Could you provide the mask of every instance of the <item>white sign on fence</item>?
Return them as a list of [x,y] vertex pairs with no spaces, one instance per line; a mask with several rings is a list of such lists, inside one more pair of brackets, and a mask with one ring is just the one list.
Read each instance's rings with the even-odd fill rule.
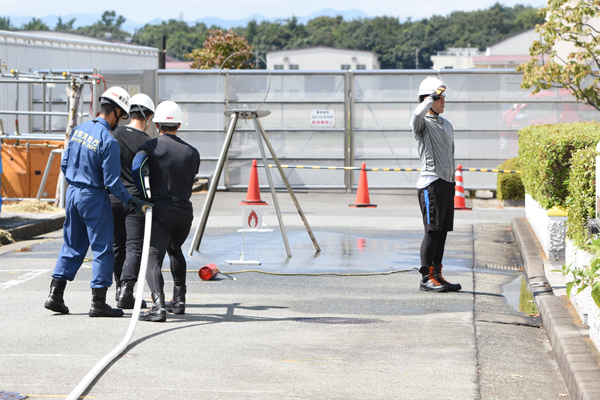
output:
[[332,127],[335,126],[335,110],[311,110],[311,126],[328,126]]

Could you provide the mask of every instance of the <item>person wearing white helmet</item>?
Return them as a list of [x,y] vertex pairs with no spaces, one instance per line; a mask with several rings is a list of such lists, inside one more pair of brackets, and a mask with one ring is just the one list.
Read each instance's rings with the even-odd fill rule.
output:
[[[133,294],[135,285],[137,281],[140,267],[144,232],[145,218],[137,214],[134,208],[111,194],[110,198],[111,202],[114,228],[113,246],[114,256],[114,279],[116,286],[116,298],[118,308],[127,309],[132,309],[135,302]],[[113,135],[119,144],[120,150],[121,171],[120,180],[128,191],[135,197],[141,197],[133,181],[131,167],[133,159],[139,146],[152,138],[146,133],[155,111],[154,103],[150,97],[141,93],[133,96],[130,100],[130,118],[131,122],[127,125],[118,127],[114,130]],[[141,307],[146,307],[144,300]]]
[[125,203],[131,204],[139,213],[143,213],[144,206],[152,206],[132,196],[120,181],[120,151],[118,143],[111,134],[110,129],[118,124],[120,119],[129,115],[130,107],[128,92],[119,87],[110,87],[100,98],[101,108],[100,115],[96,118],[77,126],[70,132],[68,145],[64,152],[61,164],[61,169],[69,185],[66,195],[66,215],[63,232],[64,243],[62,247],[53,273],[49,297],[45,303],[45,308],[63,314],[70,313],[63,299],[66,281],[72,281],[83,262],[89,246],[95,256],[92,262],[92,306],[89,312],[89,317],[121,317],[124,311],[111,308],[106,302],[107,289],[112,283],[114,257],[112,245],[113,231],[113,220],[105,217],[111,212],[109,192]]
[[419,271],[422,276],[420,283],[420,290],[434,292],[457,291],[461,289],[461,285],[448,282],[442,275],[442,261],[448,232],[453,230],[454,208],[455,163],[454,156],[454,132],[451,123],[440,115],[445,111],[446,85],[438,78],[428,77],[421,82],[419,89],[419,104],[413,113],[410,123],[414,136],[418,143],[418,151],[420,159],[420,175],[417,185],[420,206],[422,211],[425,233],[420,249],[421,267]]
[[[189,233],[193,217],[193,211],[190,199],[194,180],[200,166],[200,156],[197,150],[177,136],[177,131],[183,122],[182,112],[178,105],[171,101],[165,101],[158,105],[153,122],[159,131],[159,137],[146,142],[139,147],[132,166],[133,178],[139,192],[154,204],[153,222],[147,273],[146,278],[152,294],[153,305],[151,309],[139,316],[140,320],[162,322],[166,321],[167,311],[177,314],[185,314],[186,276],[186,261],[181,248]],[[174,283],[173,299],[165,304],[164,281],[161,270],[163,258],[168,251],[170,261],[170,268]]]

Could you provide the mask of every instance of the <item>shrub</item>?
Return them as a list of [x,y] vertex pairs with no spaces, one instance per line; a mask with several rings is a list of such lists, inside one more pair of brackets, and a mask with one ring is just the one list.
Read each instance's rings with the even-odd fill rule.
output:
[[527,193],[545,209],[549,209],[555,206],[566,207],[570,169],[572,156],[577,150],[587,148],[595,148],[600,138],[600,124],[595,122],[589,123],[576,122],[572,123],[545,125],[533,125],[522,129],[519,133],[519,155],[522,167],[522,180]]
[[[525,189],[522,182],[521,174],[513,173],[498,173],[497,180],[497,196],[498,200],[525,200]],[[521,165],[519,157],[514,157],[506,161],[496,168],[500,170],[510,170],[521,171]]]
[[577,247],[581,248],[588,249],[591,242],[588,233],[588,219],[595,217],[595,181],[596,165],[595,158],[597,154],[595,148],[588,148],[577,151],[572,157],[568,189],[568,196],[566,202],[568,212],[567,231],[567,236]]

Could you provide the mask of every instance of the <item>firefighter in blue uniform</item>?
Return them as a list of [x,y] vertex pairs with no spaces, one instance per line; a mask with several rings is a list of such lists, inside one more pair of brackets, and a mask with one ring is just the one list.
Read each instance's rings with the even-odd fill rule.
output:
[[120,180],[120,152],[118,143],[111,134],[110,130],[116,128],[120,119],[129,117],[130,99],[128,93],[120,87],[111,87],[100,97],[101,111],[99,117],[78,126],[71,131],[68,144],[62,159],[61,168],[69,184],[66,195],[66,216],[63,232],[64,242],[53,273],[49,297],[45,303],[45,308],[65,315],[70,311],[64,303],[63,295],[67,280],[72,282],[83,261],[89,246],[95,256],[92,263],[92,305],[89,313],[89,317],[119,317],[123,315],[123,310],[111,308],[106,302],[107,289],[112,283],[114,255],[112,246],[113,240],[113,221],[111,217],[111,204],[109,198],[109,191],[124,202],[133,205],[138,213],[143,214],[144,207],[151,205],[135,198],[126,190]]
[[[193,209],[190,200],[194,179],[200,166],[200,156],[197,150],[177,136],[177,131],[183,122],[182,114],[178,105],[171,101],[164,101],[157,107],[154,122],[160,133],[159,137],[143,143],[138,149],[132,165],[132,178],[140,194],[151,200],[154,205],[152,231],[146,279],[152,294],[153,305],[151,309],[139,316],[140,321],[165,322],[167,311],[176,314],[185,314],[186,276],[186,261],[181,248],[189,233],[193,217]],[[161,270],[163,258],[168,251],[174,284],[173,299],[165,304],[164,281]]]

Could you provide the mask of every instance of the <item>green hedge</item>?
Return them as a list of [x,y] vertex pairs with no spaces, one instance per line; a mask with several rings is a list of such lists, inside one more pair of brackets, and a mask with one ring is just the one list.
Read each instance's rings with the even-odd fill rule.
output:
[[591,244],[588,232],[588,218],[595,218],[595,181],[596,163],[595,158],[597,154],[595,147],[580,150],[574,153],[571,163],[571,168],[568,189],[569,194],[566,201],[568,213],[567,230],[567,236],[577,247],[586,249]]
[[574,153],[578,150],[588,148],[595,148],[600,139],[600,124],[595,122],[589,123],[577,123],[542,125],[534,125],[522,129],[519,133],[519,155],[522,167],[522,180],[527,193],[545,209],[549,209],[555,206],[566,207],[571,161]]
[[[497,199],[501,201],[504,200],[525,200],[525,189],[522,182],[521,174],[511,173],[497,173]],[[506,161],[496,168],[500,170],[512,170],[521,171],[522,167],[519,157],[514,157]]]

